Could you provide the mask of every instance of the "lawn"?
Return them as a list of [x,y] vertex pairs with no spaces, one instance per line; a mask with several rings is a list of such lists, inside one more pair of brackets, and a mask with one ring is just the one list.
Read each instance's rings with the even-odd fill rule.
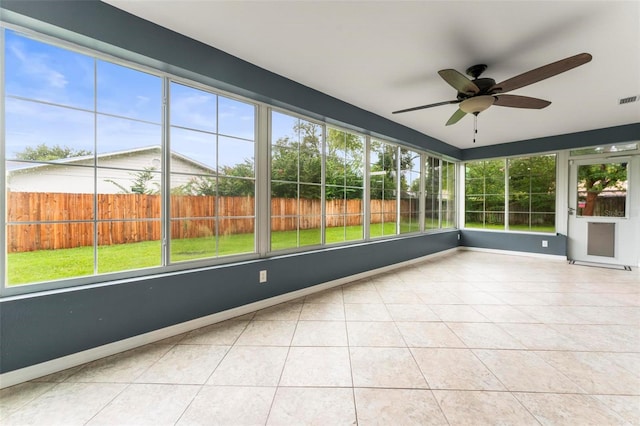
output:
[[[8,284],[14,285],[93,275],[94,247],[79,247],[78,248],[12,253],[8,254]],[[97,247],[98,273],[105,273],[161,266],[161,241],[136,242]],[[190,239],[176,239],[171,242],[171,262],[177,262],[205,258],[216,257],[215,238],[192,238]],[[308,229],[310,230],[273,232],[271,236],[272,251],[300,246],[320,245],[320,229]],[[254,234],[234,234],[220,237],[216,256],[222,256],[254,252]],[[363,233],[362,226],[351,226],[346,228],[340,227],[327,228],[325,239],[327,244],[361,240]],[[371,224],[370,233],[372,238],[395,234],[395,223]],[[401,233],[417,231],[419,226],[415,223],[401,223]]]
[[[530,228],[528,225],[510,225],[508,230],[512,231],[539,232],[555,233],[555,225],[535,225]],[[480,222],[468,222],[464,224],[466,228],[474,228],[496,230],[505,230],[504,224],[484,224],[484,225]]]

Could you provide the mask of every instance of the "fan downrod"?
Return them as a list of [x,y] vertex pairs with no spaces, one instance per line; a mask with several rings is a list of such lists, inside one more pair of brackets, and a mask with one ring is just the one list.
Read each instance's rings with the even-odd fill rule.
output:
[[487,69],[487,65],[485,64],[478,64],[476,65],[470,66],[465,72],[467,75],[475,79],[476,79]]

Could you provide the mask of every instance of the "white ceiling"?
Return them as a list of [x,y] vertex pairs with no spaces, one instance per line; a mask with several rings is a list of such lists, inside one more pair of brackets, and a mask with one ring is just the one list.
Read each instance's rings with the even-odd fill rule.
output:
[[[618,99],[640,94],[640,1],[580,1],[269,1],[105,0],[116,7],[215,47],[254,64],[460,148],[468,148],[640,122],[640,102],[619,106]],[[456,125],[445,127],[446,122],[458,105],[448,105],[392,116],[391,111],[426,104],[455,99],[456,91],[437,75],[438,69],[453,68],[463,73],[471,64],[484,63],[490,66],[483,75],[499,82],[529,70],[583,52],[591,53],[594,59],[590,63],[511,93],[550,100],[552,104],[543,110],[526,110],[494,106],[479,115],[477,143],[472,144],[473,116],[467,116]]]

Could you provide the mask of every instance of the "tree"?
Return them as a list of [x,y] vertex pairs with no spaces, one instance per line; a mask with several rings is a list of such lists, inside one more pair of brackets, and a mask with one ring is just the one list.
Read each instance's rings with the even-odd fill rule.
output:
[[74,148],[66,146],[55,145],[51,147],[43,143],[33,147],[26,147],[23,151],[16,153],[15,158],[21,160],[41,161],[45,161],[91,155],[93,151]]
[[600,193],[607,188],[612,188],[623,189],[623,182],[627,182],[627,163],[600,163],[602,164],[584,165],[579,166],[578,171],[578,179],[579,191],[585,191],[586,195],[585,206],[582,210],[582,216],[593,216],[597,199]]
[[[121,184],[111,179],[104,180],[113,184],[120,188],[122,194],[142,194],[151,195],[160,193],[159,183],[151,181],[155,178],[153,172],[156,167],[146,167],[144,170],[130,174],[132,177],[132,185],[128,188]],[[155,188],[154,189],[151,185],[152,183]]]

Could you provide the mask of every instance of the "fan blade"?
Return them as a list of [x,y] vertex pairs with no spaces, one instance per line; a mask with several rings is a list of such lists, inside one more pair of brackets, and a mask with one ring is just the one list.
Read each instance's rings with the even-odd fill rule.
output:
[[445,125],[448,126],[456,123],[466,115],[466,113],[460,109],[458,109],[450,118]]
[[523,96],[513,95],[506,95],[498,95],[494,96],[496,100],[493,105],[501,106],[506,107],[521,108],[534,109],[541,109],[547,107],[552,102],[541,99]]
[[480,90],[477,85],[470,80],[459,72],[453,69],[446,69],[438,71],[438,73],[444,80],[458,91],[458,92],[470,95],[478,94]]
[[453,100],[451,101],[447,101],[436,103],[425,105],[415,107],[396,111],[393,111],[392,114],[404,113],[407,112],[424,109],[443,105],[459,103],[462,101],[457,100]]
[[489,93],[496,93],[500,92],[505,93],[540,81],[556,75],[562,73],[591,61],[592,57],[589,53],[582,53],[532,70],[519,75],[496,84],[489,89]]

